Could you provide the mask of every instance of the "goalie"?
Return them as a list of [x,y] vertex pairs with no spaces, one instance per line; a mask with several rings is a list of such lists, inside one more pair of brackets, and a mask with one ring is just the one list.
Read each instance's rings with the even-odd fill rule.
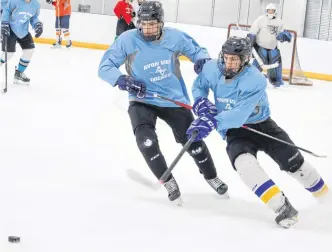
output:
[[[266,10],[265,14],[260,16],[256,19],[251,27],[247,36],[250,38],[252,46],[253,46],[264,63],[266,65],[277,63],[279,64],[276,68],[268,69],[267,72],[267,76],[271,84],[275,86],[275,87],[279,87],[284,84],[282,78],[282,61],[280,51],[278,48],[278,41],[283,42],[290,42],[293,36],[287,31],[283,29],[283,23],[281,19],[277,17],[277,9],[275,4],[271,3],[266,6]],[[257,67],[261,72],[262,69],[255,58],[253,65]]]

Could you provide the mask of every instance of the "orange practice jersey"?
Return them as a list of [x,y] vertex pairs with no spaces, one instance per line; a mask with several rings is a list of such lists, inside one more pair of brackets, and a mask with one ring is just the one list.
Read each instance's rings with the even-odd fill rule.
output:
[[52,3],[55,7],[56,12],[56,16],[62,16],[71,15],[71,1],[69,0],[56,0],[56,1]]

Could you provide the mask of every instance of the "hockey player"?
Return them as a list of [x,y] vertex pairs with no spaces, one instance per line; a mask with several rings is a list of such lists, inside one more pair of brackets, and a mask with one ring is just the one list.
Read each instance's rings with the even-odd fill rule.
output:
[[[130,103],[128,111],[137,145],[153,174],[159,179],[166,170],[167,166],[165,159],[160,150],[155,127],[157,118],[164,120],[172,129],[176,141],[183,145],[187,142],[186,135],[186,130],[194,119],[191,111],[185,109],[166,101],[155,98],[150,94],[155,93],[179,100],[186,103],[190,102],[186,87],[179,68],[179,55],[184,54],[194,62],[196,71],[203,68],[204,58],[209,58],[207,51],[199,46],[190,36],[178,30],[171,28],[164,28],[164,11],[161,3],[157,1],[144,1],[138,12],[138,28],[124,33],[115,41],[104,55],[99,66],[99,77],[120,90],[128,91]],[[214,164],[208,149],[203,141],[198,141],[190,146],[188,152],[193,158],[200,171],[208,183],[218,194],[223,195],[228,190],[227,185],[218,178]],[[180,201],[180,191],[177,183],[171,175],[164,184],[170,201]],[[126,62],[126,68],[129,75],[125,75],[119,71],[119,67]]]
[[40,37],[43,31],[43,24],[38,18],[40,11],[40,3],[36,0],[10,0],[4,9],[2,17],[1,30],[1,34],[3,38],[1,61],[1,65],[5,63],[5,45],[7,40],[7,53],[8,51],[7,60],[8,60],[13,56],[16,50],[16,43],[18,42],[22,49],[22,55],[15,72],[14,79],[14,84],[29,84],[30,80],[24,73],[30,62],[34,51],[35,45],[29,30],[29,22],[35,31],[35,36],[36,38]]
[[[277,17],[277,9],[275,5],[271,3],[266,6],[266,13],[257,18],[252,25],[249,31],[248,36],[251,40],[254,47],[261,58],[265,64],[270,64],[279,63],[278,67],[271,69],[267,70],[267,75],[272,85],[279,87],[284,84],[282,78],[282,61],[280,51],[278,48],[278,41],[282,42],[290,42],[293,36],[287,31],[283,29],[283,23],[281,19]],[[256,59],[253,64],[262,72],[262,69],[258,63]]]
[[52,4],[55,8],[56,18],[55,22],[56,36],[56,41],[53,45],[53,48],[60,48],[61,46],[62,38],[61,34],[63,33],[63,37],[66,41],[66,48],[70,48],[72,46],[72,42],[70,36],[70,29],[71,5],[71,1],[69,0],[46,0],[47,3]]
[[116,35],[115,40],[124,32],[131,29],[135,29],[136,28],[133,22],[133,18],[137,15],[133,8],[132,3],[131,5],[132,0],[120,0],[116,5],[114,9],[114,12],[118,18],[118,20],[116,30]]
[[[293,143],[286,132],[282,129],[271,119],[268,99],[266,91],[267,82],[263,75],[253,66],[249,64],[252,51],[249,38],[230,37],[224,44],[217,60],[208,61],[194,83],[192,91],[195,102],[193,106],[194,113],[199,117],[192,123],[187,132],[189,136],[195,130],[199,131],[196,141],[206,138],[212,130],[216,129],[227,142],[227,153],[234,168],[244,183],[265,203],[277,214],[276,223],[287,228],[296,223],[298,213],[284,194],[262,168],[257,159],[257,152],[262,150],[278,164],[280,168],[303,185],[305,189],[312,193],[316,198],[328,193],[328,188],[324,181],[315,168],[308,163],[297,149],[253,132],[240,126],[244,125],[290,143]],[[214,92],[215,105],[207,99],[210,89]]]

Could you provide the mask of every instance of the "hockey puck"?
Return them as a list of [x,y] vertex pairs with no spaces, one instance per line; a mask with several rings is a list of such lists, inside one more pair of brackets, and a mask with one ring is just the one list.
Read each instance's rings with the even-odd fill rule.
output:
[[14,243],[19,243],[20,241],[20,237],[14,236],[9,236],[8,239],[9,242]]

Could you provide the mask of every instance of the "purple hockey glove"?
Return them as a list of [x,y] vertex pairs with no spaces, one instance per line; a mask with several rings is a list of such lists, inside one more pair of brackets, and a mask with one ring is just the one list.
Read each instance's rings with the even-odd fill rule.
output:
[[199,141],[208,136],[213,130],[217,128],[218,124],[217,120],[212,116],[209,114],[204,115],[206,116],[201,116],[192,122],[190,126],[186,132],[187,134],[188,139],[189,139],[194,131],[198,131],[198,133],[195,139],[195,143],[197,141]]
[[194,66],[194,70],[198,75],[203,69],[203,67],[206,62],[212,59],[210,58],[202,58],[204,59],[200,59],[195,62]]
[[195,101],[192,108],[193,111],[196,116],[200,116],[204,115],[209,114],[213,116],[216,116],[218,113],[217,107],[211,102],[206,98],[200,97],[195,100]]
[[144,98],[146,94],[146,87],[145,83],[142,82],[137,80],[130,76],[125,75],[121,75],[117,81],[116,83],[121,91],[122,90],[126,90],[131,94],[136,95],[137,98]]

